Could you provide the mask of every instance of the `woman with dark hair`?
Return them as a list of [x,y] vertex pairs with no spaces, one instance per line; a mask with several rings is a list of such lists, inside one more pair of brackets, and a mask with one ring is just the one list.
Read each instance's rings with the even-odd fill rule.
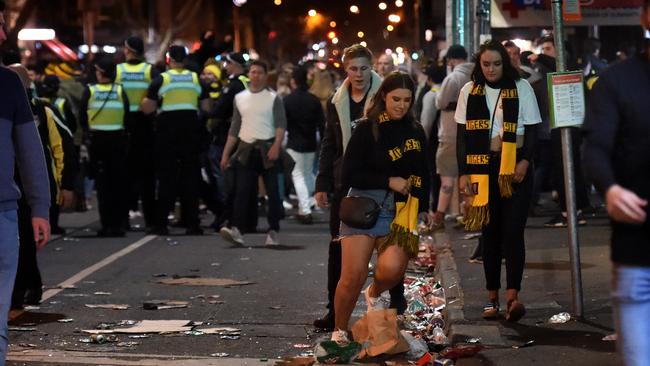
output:
[[342,175],[342,184],[348,195],[373,198],[381,208],[377,221],[371,229],[356,228],[341,222],[340,235],[342,250],[342,270],[335,297],[335,329],[331,338],[341,347],[351,347],[348,336],[348,323],[362,287],[367,278],[369,262],[374,250],[379,250],[373,283],[363,291],[369,310],[379,310],[386,307],[380,299],[381,294],[397,284],[404,275],[409,258],[416,256],[418,251],[417,220],[429,223],[428,206],[429,179],[425,133],[412,114],[415,86],[411,76],[394,71],[385,78],[374,97],[365,117],[357,122],[344,157]]
[[512,65],[506,49],[499,42],[489,41],[481,46],[477,54],[471,81],[462,88],[455,115],[458,128],[459,191],[467,197],[470,205],[465,220],[467,230],[482,230],[484,271],[488,293],[488,303],[484,308],[483,317],[489,319],[499,317],[499,296],[502,256],[506,261],[506,320],[516,322],[525,314],[525,308],[518,298],[525,261],[524,232],[532,191],[532,160],[536,139],[536,125],[542,122],[533,89],[527,81],[521,78],[516,68]]

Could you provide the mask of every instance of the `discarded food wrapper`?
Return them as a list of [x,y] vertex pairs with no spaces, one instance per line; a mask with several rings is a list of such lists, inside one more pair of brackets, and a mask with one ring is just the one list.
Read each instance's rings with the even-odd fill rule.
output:
[[229,340],[236,340],[240,339],[240,336],[238,335],[224,335],[220,336],[220,339]]
[[118,340],[117,336],[113,335],[96,334],[92,334],[89,338],[84,338],[79,340],[80,342],[85,343],[89,343],[102,344],[112,342],[118,342]]
[[312,346],[311,344],[301,343],[299,344],[294,344],[293,347],[296,348],[300,349],[307,348],[311,348]]
[[18,347],[29,348],[34,348],[38,346],[36,344],[26,343],[19,343]]
[[427,354],[429,349],[427,343],[423,339],[419,337],[415,337],[407,331],[402,330],[401,334],[408,343],[409,346],[409,350],[406,355],[406,358],[413,361],[421,359],[423,355]]
[[127,310],[131,307],[130,306],[126,304],[85,304],[86,307],[94,309],[102,309],[121,310]]
[[479,345],[473,344],[475,345],[459,345],[452,347],[448,347],[441,351],[439,354],[442,358],[446,358],[454,360],[461,358],[473,357],[474,356],[484,349],[484,345]]
[[610,334],[602,338],[602,341],[616,341],[617,339],[617,334],[615,333],[611,334]]
[[163,300],[154,300],[150,301],[143,302],[143,309],[148,310],[163,310],[168,309],[185,308],[189,306],[189,302],[185,301]]
[[36,331],[36,328],[28,327],[8,327],[8,330],[11,331],[29,332]]
[[353,362],[358,356],[362,346],[356,342],[351,342],[344,346],[338,345],[335,341],[327,340],[318,343],[315,348],[314,354],[318,362],[326,364],[347,364]]
[[434,344],[441,345],[445,345],[449,344],[449,341],[443,330],[439,327],[435,327],[432,334],[432,341]]
[[190,330],[192,331],[187,331],[183,334],[194,336],[201,336],[205,334],[202,331],[198,330]]
[[157,282],[159,283],[169,285],[175,285],[198,286],[239,286],[252,284],[255,282],[245,281],[240,281],[231,279],[217,278],[203,278],[179,277],[181,278],[164,279]]
[[554,324],[562,324],[567,322],[571,319],[571,315],[567,312],[563,312],[558,314],[554,315],[549,319],[549,323]]
[[25,311],[29,311],[40,310],[40,306],[24,306],[24,309]]
[[93,293],[94,295],[103,296],[108,296],[113,295],[111,294],[113,293],[109,292],[98,291]]
[[436,358],[434,361],[433,365],[436,366],[454,366],[454,364],[453,360],[446,358]]
[[481,338],[475,337],[470,337],[466,339],[466,343],[473,344],[477,344],[481,342]]
[[74,321],[74,319],[70,318],[66,318],[68,319],[61,319],[57,320],[57,322],[62,323],[69,323]]
[[522,344],[518,345],[514,345],[512,348],[516,349],[530,347],[534,345],[535,343],[535,341],[534,340],[530,340]]
[[220,358],[227,357],[231,356],[227,353],[223,352],[219,353],[213,353],[209,355],[212,357],[218,357]]
[[139,339],[150,338],[150,335],[142,334],[140,335],[132,335],[128,336],[128,338],[133,339]]

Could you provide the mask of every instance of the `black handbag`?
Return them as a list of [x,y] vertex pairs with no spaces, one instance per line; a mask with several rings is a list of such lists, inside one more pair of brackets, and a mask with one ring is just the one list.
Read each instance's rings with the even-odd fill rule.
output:
[[[370,229],[376,224],[380,210],[384,206],[379,204],[373,199],[368,197],[352,196],[346,196],[341,201],[339,212],[339,219],[348,226],[359,229]],[[383,201],[385,201],[391,191],[387,191]]]

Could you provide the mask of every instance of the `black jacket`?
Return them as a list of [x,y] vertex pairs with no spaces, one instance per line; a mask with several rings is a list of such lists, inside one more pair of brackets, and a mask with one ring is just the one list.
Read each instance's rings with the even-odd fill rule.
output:
[[233,108],[235,95],[246,89],[245,85],[243,83],[238,77],[242,75],[231,75],[227,86],[223,88],[221,95],[214,105],[212,111],[213,112],[208,115],[216,119],[212,132],[215,137],[215,143],[221,146],[225,145],[233,113]]
[[[584,151],[584,167],[600,193],[605,194],[614,183],[634,192],[642,199],[650,199],[650,118],[650,62],[645,53],[615,65],[604,71],[592,90],[584,127],[585,138]],[[650,266],[650,220],[641,225],[629,225],[612,221],[612,249],[611,258],[615,263],[631,265]]]
[[287,148],[303,153],[311,152],[315,152],[317,147],[316,132],[319,131],[322,135],[324,127],[325,119],[322,107],[318,98],[314,95],[305,90],[297,89],[283,99],[287,120],[287,125],[288,139]]
[[315,185],[315,192],[326,192],[330,193],[337,189],[341,189],[341,174],[343,155],[343,140],[339,117],[331,97],[327,100],[327,119],[320,152],[318,172]]

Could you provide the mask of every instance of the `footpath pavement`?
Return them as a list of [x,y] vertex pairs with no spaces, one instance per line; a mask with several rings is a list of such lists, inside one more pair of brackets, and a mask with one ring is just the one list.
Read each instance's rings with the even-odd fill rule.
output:
[[[607,365],[620,364],[615,352],[615,342],[602,339],[614,332],[611,301],[609,296],[612,266],[609,257],[609,244],[610,232],[608,219],[602,213],[589,218],[588,225],[579,228],[584,310],[582,319],[574,318],[564,324],[550,324],[549,317],[562,312],[572,313],[572,299],[571,268],[568,243],[568,233],[566,228],[546,228],[542,225],[550,217],[530,217],[526,231],[526,263],[520,298],[527,308],[527,315],[515,325],[504,320],[488,321],[481,318],[482,307],[487,301],[483,270],[483,265],[468,262],[477,243],[477,238],[468,239],[464,231],[450,228],[436,237],[437,241],[448,242],[452,250],[438,256],[438,270],[447,291],[449,318],[449,336],[452,343],[464,343],[470,338],[480,338],[480,342],[487,347],[477,357],[457,360],[455,366],[476,365],[522,365],[531,364],[554,365]],[[505,287],[505,265],[502,272],[502,282]],[[503,291],[500,302],[505,303]]]

